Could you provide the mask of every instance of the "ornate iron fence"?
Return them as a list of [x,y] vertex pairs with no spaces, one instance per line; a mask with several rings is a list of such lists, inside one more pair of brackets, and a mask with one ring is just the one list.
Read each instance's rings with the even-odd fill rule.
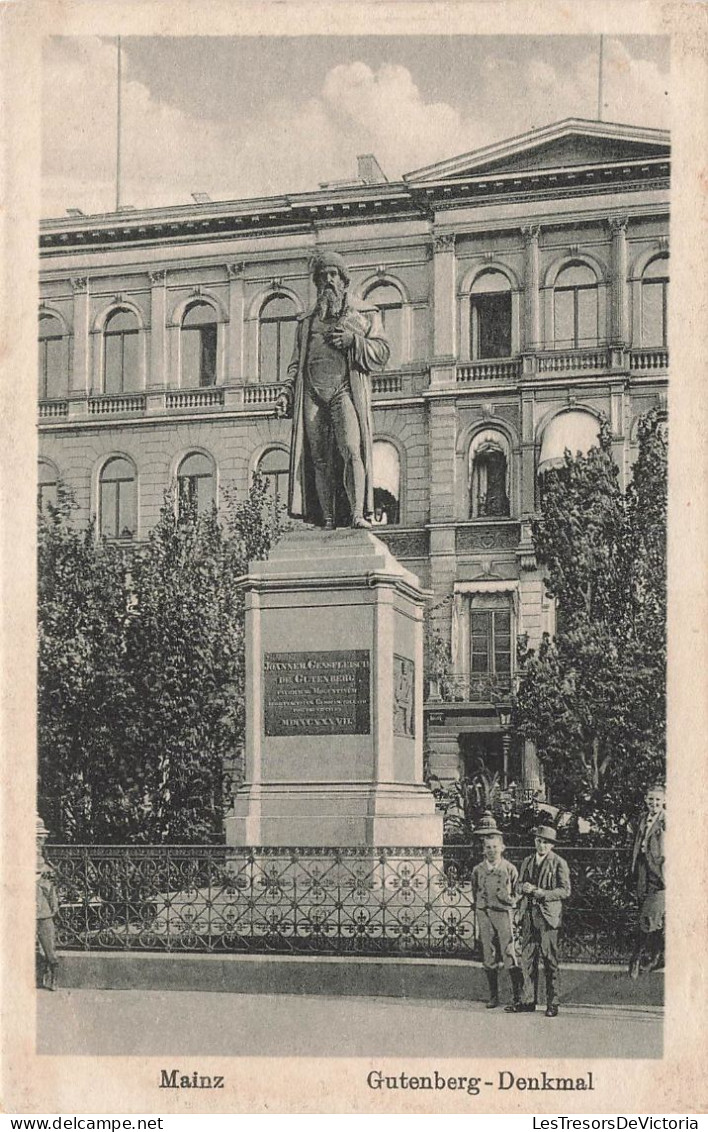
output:
[[[47,846],[60,898],[57,926],[59,947],[77,950],[144,950],[248,953],[252,952],[461,957],[477,957],[477,936],[469,873],[479,857],[477,847],[421,848],[236,848],[221,846]],[[624,962],[631,951],[636,913],[626,885],[626,855],[609,849],[561,848],[571,868],[573,895],[564,908],[563,957],[569,961]],[[506,855],[517,863],[532,850],[513,846]]]

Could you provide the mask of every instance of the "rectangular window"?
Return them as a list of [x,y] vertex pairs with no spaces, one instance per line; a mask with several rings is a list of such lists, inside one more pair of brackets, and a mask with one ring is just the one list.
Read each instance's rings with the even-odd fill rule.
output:
[[642,345],[646,347],[666,347],[666,309],[667,285],[663,280],[642,282]]
[[199,329],[182,329],[180,341],[181,357],[182,388],[194,389],[199,385],[200,363],[201,346]]
[[67,374],[68,370],[66,341],[58,337],[39,340],[39,356],[38,361],[39,383],[39,396],[43,399],[57,399],[67,395]]
[[510,357],[512,352],[511,343],[511,295],[507,293],[476,294],[473,299],[473,356],[480,359]]
[[580,346],[589,346],[597,344],[598,330],[598,290],[594,288],[581,289],[577,290],[577,335],[576,344]]
[[470,645],[471,649],[470,666],[472,677],[483,676],[496,677],[506,684],[511,677],[511,612],[508,608],[472,609],[470,621]]
[[200,330],[200,356],[199,383],[201,387],[214,385],[216,380],[217,324],[204,325]]
[[395,370],[400,367],[402,358],[402,307],[381,307],[380,311],[384,333],[390,349],[390,356],[386,367],[390,370]]
[[105,537],[113,538],[117,537],[118,523],[118,484],[114,482],[106,482],[101,484],[100,512],[101,520],[101,534]]
[[138,332],[122,332],[124,333],[106,334],[104,340],[104,392],[108,395],[116,395],[138,391],[140,387],[139,354]]
[[278,353],[279,323],[262,321],[259,330],[259,370],[260,380],[265,383],[278,381]]
[[556,346],[570,348],[574,344],[575,336],[574,295],[573,290],[557,290],[554,295],[554,338]]

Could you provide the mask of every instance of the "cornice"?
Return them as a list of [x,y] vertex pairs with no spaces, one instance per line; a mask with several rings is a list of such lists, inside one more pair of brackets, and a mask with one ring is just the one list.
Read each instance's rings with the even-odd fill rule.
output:
[[433,212],[466,205],[474,206],[490,202],[541,201],[550,197],[568,198],[612,192],[636,191],[638,187],[669,189],[669,158],[661,158],[448,179],[416,185],[400,182],[343,190],[337,193],[324,192],[260,201],[226,202],[216,205],[147,210],[83,218],[79,225],[74,217],[40,222],[40,247],[46,254],[138,246],[162,247],[178,241],[189,244],[216,238],[244,236],[265,237],[285,232],[291,234],[374,223],[433,218]]

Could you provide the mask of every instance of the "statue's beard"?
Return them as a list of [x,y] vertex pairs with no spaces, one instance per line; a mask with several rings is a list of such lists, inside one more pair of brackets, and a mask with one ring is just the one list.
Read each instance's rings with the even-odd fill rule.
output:
[[318,293],[317,307],[319,316],[324,319],[331,319],[338,318],[342,313],[344,308],[346,295],[345,290],[338,291],[333,287],[329,285],[324,285]]

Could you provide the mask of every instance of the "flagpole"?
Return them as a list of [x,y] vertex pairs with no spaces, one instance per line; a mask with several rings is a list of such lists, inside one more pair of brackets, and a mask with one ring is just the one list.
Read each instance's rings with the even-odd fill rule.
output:
[[121,153],[121,100],[122,68],[121,37],[117,36],[117,101],[116,124],[116,188],[115,203],[116,213],[120,208]]
[[601,34],[600,39],[599,61],[598,76],[598,91],[597,114],[598,120],[602,121],[603,111],[602,103],[603,99],[603,48],[604,38]]

